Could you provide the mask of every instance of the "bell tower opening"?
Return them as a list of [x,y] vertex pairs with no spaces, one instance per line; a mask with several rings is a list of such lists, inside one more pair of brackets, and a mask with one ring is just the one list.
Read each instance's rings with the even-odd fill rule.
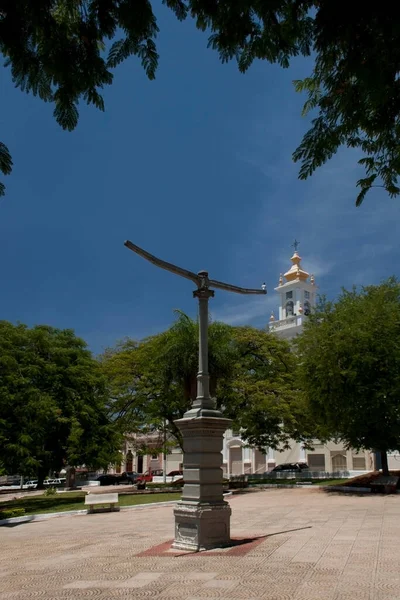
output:
[[278,287],[274,289],[279,295],[280,300],[279,305],[279,319],[276,321],[273,313],[270,319],[269,330],[274,332],[287,338],[293,337],[301,331],[304,321],[311,313],[316,303],[317,287],[315,283],[315,278],[302,268],[301,262],[302,260],[298,252],[299,243],[296,239],[292,246],[294,250],[293,254],[290,259],[292,263],[288,271],[280,275]]

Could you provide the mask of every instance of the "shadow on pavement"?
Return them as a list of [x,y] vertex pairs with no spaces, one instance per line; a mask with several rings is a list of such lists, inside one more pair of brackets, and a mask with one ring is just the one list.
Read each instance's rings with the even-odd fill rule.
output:
[[16,527],[20,525],[22,525],[33,522],[34,518],[32,517],[34,516],[26,518],[25,519],[17,522],[7,523],[0,524],[0,527],[6,527],[11,528]]

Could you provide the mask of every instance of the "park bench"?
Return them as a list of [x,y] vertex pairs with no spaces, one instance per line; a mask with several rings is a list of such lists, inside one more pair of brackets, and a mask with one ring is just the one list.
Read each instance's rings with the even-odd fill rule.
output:
[[118,498],[118,493],[110,493],[106,494],[90,494],[86,495],[85,500],[85,505],[89,506],[88,510],[88,514],[95,512],[94,508],[97,507],[104,508],[105,505],[108,505],[108,509],[105,510],[114,511],[119,511]]
[[399,482],[399,477],[393,476],[380,476],[375,480],[370,483],[371,488],[371,492],[376,493],[383,493],[385,494],[396,493],[397,486],[398,480]]

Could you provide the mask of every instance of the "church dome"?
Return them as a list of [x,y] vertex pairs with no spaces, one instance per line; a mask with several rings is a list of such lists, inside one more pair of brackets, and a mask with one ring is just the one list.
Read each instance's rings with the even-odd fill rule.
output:
[[291,258],[292,264],[291,268],[284,274],[284,276],[287,282],[291,282],[296,280],[305,281],[309,278],[309,273],[301,268],[301,258],[296,250]]

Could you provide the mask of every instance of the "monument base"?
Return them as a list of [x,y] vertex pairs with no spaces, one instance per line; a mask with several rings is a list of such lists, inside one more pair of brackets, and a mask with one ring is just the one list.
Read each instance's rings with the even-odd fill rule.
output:
[[179,501],[174,509],[175,523],[175,539],[172,547],[179,550],[194,551],[209,550],[215,548],[226,547],[230,545],[230,524],[231,508],[227,502],[208,504],[207,503],[197,504]]

